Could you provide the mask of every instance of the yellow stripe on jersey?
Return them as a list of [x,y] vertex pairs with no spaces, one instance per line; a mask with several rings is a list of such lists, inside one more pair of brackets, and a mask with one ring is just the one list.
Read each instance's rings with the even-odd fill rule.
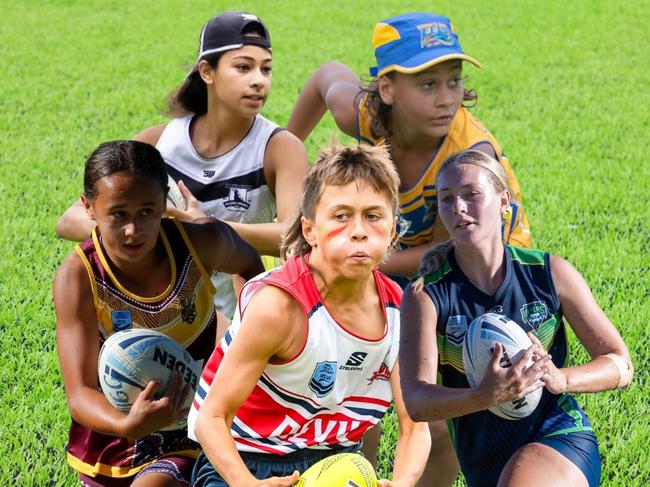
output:
[[86,463],[69,453],[67,453],[67,460],[69,465],[76,470],[88,476],[93,477],[100,475],[116,478],[125,478],[133,476],[149,465],[161,459],[172,456],[182,456],[196,459],[201,451],[197,450],[183,450],[162,455],[154,460],[135,467],[128,466],[124,467],[113,466],[98,462],[93,465]]

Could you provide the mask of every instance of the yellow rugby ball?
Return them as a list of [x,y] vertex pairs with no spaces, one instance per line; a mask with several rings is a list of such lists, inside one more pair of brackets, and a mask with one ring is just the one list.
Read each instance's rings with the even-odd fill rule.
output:
[[336,454],[319,461],[313,465],[301,475],[296,487],[377,487],[377,481],[376,474],[370,462],[361,455],[356,453],[343,453]]

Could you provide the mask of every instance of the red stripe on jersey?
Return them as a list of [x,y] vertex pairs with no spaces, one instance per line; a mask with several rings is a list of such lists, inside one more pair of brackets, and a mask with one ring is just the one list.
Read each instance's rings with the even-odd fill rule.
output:
[[389,407],[391,403],[377,398],[362,396],[350,396],[342,400],[339,404],[343,404],[346,402],[356,401],[356,402],[376,404],[385,407]]

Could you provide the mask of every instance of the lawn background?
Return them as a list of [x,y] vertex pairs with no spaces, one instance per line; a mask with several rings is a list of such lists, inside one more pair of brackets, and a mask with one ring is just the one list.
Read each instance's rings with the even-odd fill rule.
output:
[[[576,0],[569,2],[502,1],[376,2],[359,1],[293,2],[288,0],[228,2],[212,1],[35,1],[3,2],[3,19],[0,25],[0,178],[0,250],[0,472],[0,485],[45,486],[76,486],[76,478],[66,463],[63,451],[69,421],[57,360],[50,284],[55,269],[73,246],[54,237],[55,220],[81,191],[83,160],[101,141],[129,137],[148,126],[160,123],[167,93],[181,81],[196,52],[199,30],[206,19],[224,9],[247,9],[266,21],[273,39],[275,84],[263,114],[284,125],[301,86],[319,64],[330,59],[344,60],[356,72],[365,74],[372,61],[370,34],[375,21],[406,11],[433,10],[451,16],[465,50],[484,63],[483,71],[468,67],[469,85],[479,91],[479,103],[472,111],[487,125],[500,142],[513,165],[522,188],[536,246],[570,259],[587,279],[600,303],[626,339],[636,367],[635,383],[628,391],[579,396],[599,436],[603,461],[603,486],[650,486],[647,448],[650,443],[648,371],[650,356],[647,329],[650,308],[648,304],[650,177],[645,159],[650,130],[650,4],[645,0],[622,2]],[[307,143],[311,157],[337,130],[329,117],[317,128]],[[583,362],[587,355],[572,341],[572,361]],[[392,445],[383,441],[381,472],[385,470]],[[389,419],[386,430],[393,433],[394,421]]]

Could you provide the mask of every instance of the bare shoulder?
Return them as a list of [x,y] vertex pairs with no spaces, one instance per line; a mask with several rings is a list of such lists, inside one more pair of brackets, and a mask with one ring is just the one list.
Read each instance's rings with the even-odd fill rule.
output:
[[303,348],[307,335],[307,322],[306,315],[299,302],[287,291],[273,285],[266,285],[253,296],[245,311],[242,323],[242,329],[247,328],[247,333],[255,335],[257,340],[266,341],[276,359],[285,360],[293,358]]
[[278,200],[278,214],[284,213],[283,203],[288,202],[291,213],[294,209],[295,203],[300,197],[304,177],[308,170],[307,151],[302,141],[291,132],[284,130],[272,136],[268,144],[264,158],[264,170],[270,189]]
[[265,155],[265,162],[273,162],[280,158],[284,161],[289,160],[307,164],[307,153],[304,143],[296,136],[287,130],[282,130],[270,138]]
[[132,139],[138,141],[147,143],[154,146],[157,144],[159,139],[167,125],[168,124],[160,124],[145,129],[134,136]]
[[293,327],[292,321],[297,318],[304,319],[305,313],[302,307],[295,297],[288,291],[274,285],[267,285],[256,292],[246,310],[246,314],[252,312],[262,314],[274,322],[278,322],[278,326],[289,328]]
[[92,301],[92,291],[86,266],[76,251],[74,251],[69,254],[56,271],[53,284],[53,294],[54,304],[58,313],[63,306],[74,306],[79,303],[88,300]]

